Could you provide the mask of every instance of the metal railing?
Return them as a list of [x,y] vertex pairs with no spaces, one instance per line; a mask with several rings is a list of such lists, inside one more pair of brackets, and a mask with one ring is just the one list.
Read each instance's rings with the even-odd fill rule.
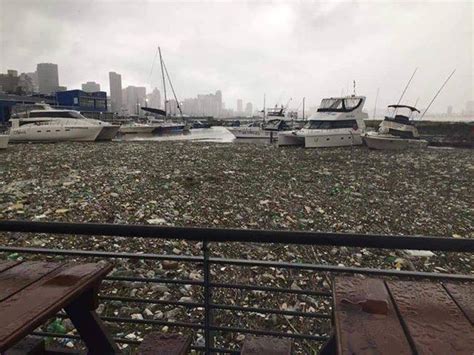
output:
[[[99,295],[102,302],[107,302],[184,307],[191,310],[202,310],[203,316],[200,322],[153,319],[137,319],[115,315],[103,315],[102,319],[110,324],[128,324],[148,326],[167,326],[203,333],[203,342],[193,345],[193,349],[207,353],[239,353],[238,349],[222,346],[222,340],[216,345],[217,334],[235,333],[272,336],[292,338],[296,341],[321,343],[328,339],[328,332],[318,329],[308,333],[304,333],[291,330],[272,330],[230,325],[222,325],[214,316],[217,311],[225,311],[250,314],[273,315],[287,317],[300,317],[309,322],[313,321],[330,323],[331,316],[330,307],[322,311],[307,311],[221,303],[215,301],[215,294],[224,290],[230,290],[310,297],[318,297],[323,300],[331,302],[331,294],[328,289],[304,289],[300,288],[237,283],[219,281],[212,273],[212,267],[273,268],[291,271],[337,274],[360,274],[393,277],[464,280],[474,281],[474,275],[469,275],[368,268],[266,260],[236,259],[211,256],[210,243],[274,243],[288,245],[298,244],[302,245],[370,248],[395,250],[408,249],[470,253],[474,252],[474,240],[466,239],[417,236],[399,236],[283,231],[172,227],[131,225],[89,224],[16,221],[0,221],[0,232],[43,233],[57,235],[72,235],[82,238],[99,236],[192,241],[201,243],[201,255],[172,255],[148,253],[83,250],[50,248],[24,247],[9,245],[0,245],[0,253],[37,254],[78,258],[99,258],[113,261],[119,259],[154,261],[158,262],[169,261],[202,265],[203,278],[197,279],[179,279],[163,277],[125,276],[111,274],[105,280],[109,282],[159,283],[197,287],[202,290],[202,301],[184,301],[116,295],[108,293]],[[47,332],[36,332],[40,335],[59,338],[80,339],[77,335],[63,334]],[[123,337],[116,337],[117,342],[124,344],[139,344],[138,340]],[[67,317],[60,313],[58,317]]]

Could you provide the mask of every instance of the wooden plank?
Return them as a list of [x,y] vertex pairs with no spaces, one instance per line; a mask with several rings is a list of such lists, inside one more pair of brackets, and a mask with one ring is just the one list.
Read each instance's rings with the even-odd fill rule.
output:
[[412,354],[412,351],[389,295],[383,280],[371,278],[364,279],[352,277],[337,277],[333,283],[334,309],[338,354]]
[[387,281],[386,283],[391,294],[405,328],[418,354],[443,354],[472,355],[474,351],[474,328],[440,283],[408,281]]
[[68,304],[76,297],[84,292],[89,288],[98,283],[112,268],[110,264],[105,264],[90,263],[88,264],[76,264],[66,265],[54,271],[13,295],[0,303],[0,318],[2,321],[0,325],[0,352],[5,350],[16,341],[23,337]]
[[3,261],[0,261],[0,273],[14,266],[15,265],[19,264],[21,262],[16,261],[4,260],[6,261],[1,260]]
[[292,341],[289,339],[284,339],[269,337],[255,337],[245,340],[242,348],[241,355],[292,355]]
[[456,283],[444,283],[445,288],[458,306],[459,306],[465,315],[469,320],[474,327],[474,283]]
[[181,335],[177,334],[165,334],[157,332],[152,332],[145,336],[143,341],[137,350],[137,355],[185,355],[189,353],[190,348],[192,340],[190,336]]
[[0,273],[0,302],[36,281],[47,274],[60,267],[60,264],[56,263],[40,262],[27,261],[27,262],[20,263]]

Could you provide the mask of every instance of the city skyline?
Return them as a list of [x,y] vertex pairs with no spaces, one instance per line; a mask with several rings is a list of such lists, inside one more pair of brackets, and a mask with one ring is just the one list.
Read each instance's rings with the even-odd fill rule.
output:
[[[52,62],[61,65],[60,82],[70,88],[77,87],[86,80],[95,80],[108,92],[108,71],[115,71],[122,74],[124,86],[146,86],[148,91],[161,86],[161,75],[158,64],[151,70],[158,44],[161,50],[179,100],[221,89],[226,107],[235,107],[235,100],[241,98],[259,107],[263,105],[263,94],[267,95],[267,105],[284,104],[292,97],[292,105],[305,95],[308,107],[319,103],[322,98],[352,93],[352,80],[357,81],[356,92],[367,97],[366,107],[373,109],[377,92],[380,88],[377,105],[381,107],[397,102],[414,68],[419,69],[404,98],[405,103],[426,107],[448,74],[456,67],[456,73],[433,105],[433,112],[444,112],[449,104],[459,111],[472,96],[472,2],[437,3],[390,3],[372,4],[359,2],[343,3],[276,3],[262,4],[238,2],[228,3],[182,3],[178,10],[173,4],[160,2],[128,3],[95,1],[84,7],[82,2],[59,2],[55,1],[29,2],[2,0],[4,13],[19,13],[28,17],[23,26],[16,26],[14,17],[1,16],[0,21],[1,43],[0,72],[14,67],[20,72],[32,72],[31,57],[37,62]],[[81,31],[73,24],[84,21]],[[343,17],[348,21],[331,21]],[[137,15],[130,19],[129,13]]]

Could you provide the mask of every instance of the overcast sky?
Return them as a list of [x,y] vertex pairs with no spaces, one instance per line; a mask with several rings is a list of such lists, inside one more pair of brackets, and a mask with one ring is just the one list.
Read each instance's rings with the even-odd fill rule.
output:
[[221,90],[227,107],[235,108],[238,97],[260,107],[266,92],[267,106],[292,100],[290,106],[298,107],[304,95],[307,99],[307,107],[318,104],[323,97],[352,93],[352,81],[357,80],[356,92],[367,96],[366,110],[372,112],[378,87],[380,91],[378,107],[396,102],[415,67],[419,69],[403,101],[412,105],[419,99],[418,106],[425,107],[451,71],[458,69],[433,106],[433,111],[445,112],[448,105],[453,105],[456,112],[462,110],[467,100],[473,100],[473,1],[419,2],[398,1],[330,2],[275,2],[231,1],[221,2],[197,1],[169,2],[149,1],[43,0],[38,1],[0,0],[0,72],[15,68],[21,72],[34,71],[38,62],[51,62],[59,64],[60,84],[72,89],[87,81],[96,81],[108,92],[108,71],[122,73],[122,85],[157,86],[161,88],[158,62],[151,77],[150,72],[156,49],[160,45],[179,99]]

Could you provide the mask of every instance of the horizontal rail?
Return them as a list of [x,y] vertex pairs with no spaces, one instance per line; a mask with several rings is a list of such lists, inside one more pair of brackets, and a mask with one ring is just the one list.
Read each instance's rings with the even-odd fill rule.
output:
[[73,234],[89,236],[95,236],[99,235],[120,237],[174,239],[198,241],[219,242],[245,242],[323,245],[355,247],[362,247],[388,249],[444,250],[442,251],[474,252],[474,239],[415,236],[395,236],[346,233],[333,233],[290,231],[201,228],[135,225],[80,223],[20,221],[2,220],[0,224],[0,231],[9,232],[17,232],[63,234]]
[[[211,303],[209,306],[212,308],[217,309],[235,311],[240,311],[249,313],[272,314],[276,314],[292,316],[297,316],[313,318],[323,318],[330,319],[332,315],[323,313],[309,312],[289,311],[277,309],[260,308],[252,307],[244,307],[233,305]],[[156,299],[151,299],[131,297],[112,296],[106,295],[100,295],[98,299],[106,301],[118,301],[128,303],[141,303],[154,304],[180,306],[190,308],[203,308],[205,304],[197,302],[190,302],[168,301]]]
[[[345,267],[330,265],[299,263],[276,261],[253,260],[243,259],[209,258],[210,264],[223,265],[231,265],[251,267],[270,267],[290,269],[300,269],[324,272],[341,273],[348,273],[352,274],[356,273],[372,275],[404,277],[418,278],[463,280],[470,281],[474,280],[474,276],[467,274],[458,274],[397,270],[350,267]],[[99,257],[140,259],[144,255],[150,259],[167,260],[173,260],[182,262],[199,263],[203,262],[202,257],[196,256],[167,255],[151,254],[142,254],[106,252],[67,250],[44,248],[0,246],[0,252],[13,252],[35,254],[64,255],[73,255],[81,257]],[[104,280],[129,281],[180,284],[204,285],[203,281],[195,280],[154,279],[119,276],[109,276]]]
[[239,333],[259,335],[263,335],[277,337],[285,337],[295,339],[301,339],[317,341],[327,341],[329,338],[329,336],[321,336],[311,335],[296,333],[289,333],[274,331],[270,331],[259,329],[251,329],[235,327],[211,326],[210,329],[214,331],[231,332],[235,333]]

